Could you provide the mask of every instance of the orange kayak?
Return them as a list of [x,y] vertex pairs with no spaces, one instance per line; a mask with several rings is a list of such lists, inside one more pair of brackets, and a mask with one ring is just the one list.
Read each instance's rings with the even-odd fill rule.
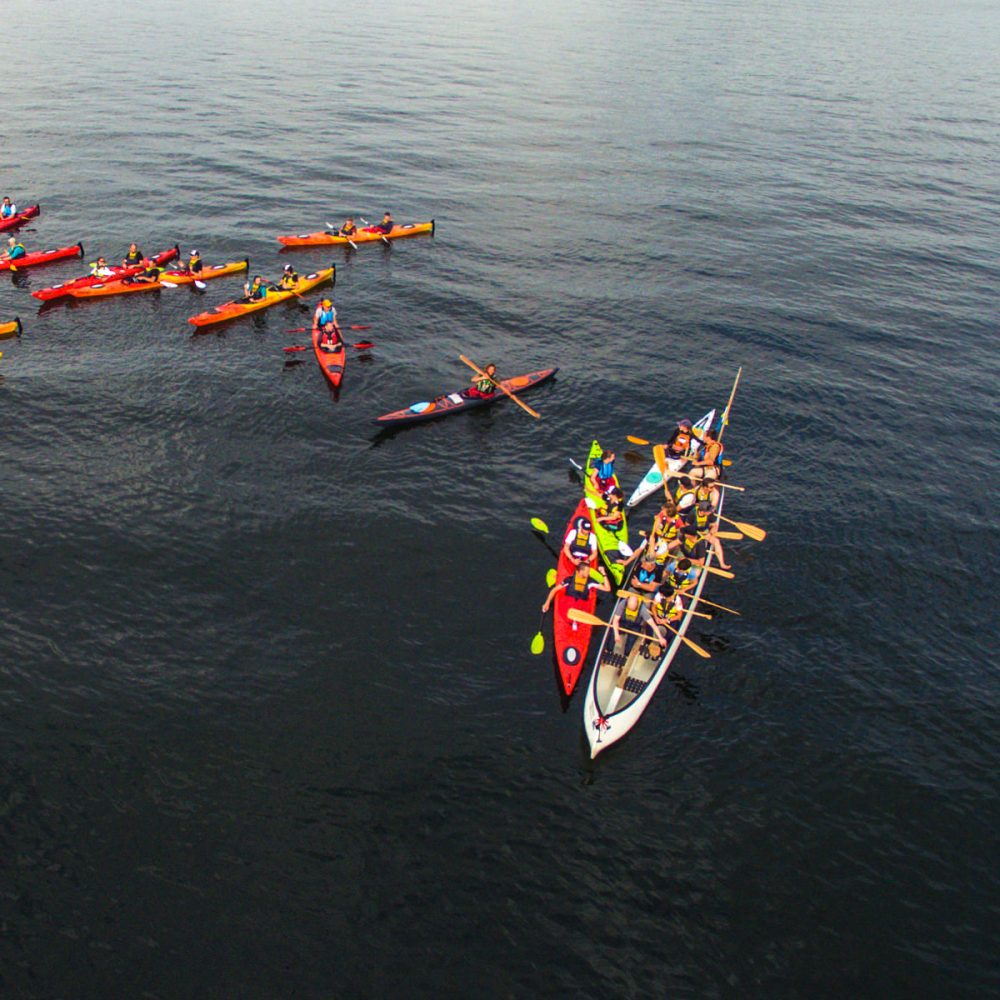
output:
[[67,295],[77,299],[85,299],[152,291],[161,289],[160,282],[155,280],[151,281],[140,280],[134,277],[130,277],[121,280],[95,284],[88,286],[70,289]]
[[324,231],[293,236],[279,236],[278,241],[286,247],[303,247],[327,245],[337,245],[346,246],[352,244],[381,241],[384,235],[386,239],[391,240],[429,233],[433,235],[435,230],[435,222],[432,220],[428,222],[401,225],[397,224],[388,234],[360,229],[349,239],[329,231]]
[[322,332],[318,327],[312,327],[312,340],[314,353],[323,375],[334,389],[338,389],[341,383],[346,364],[346,348],[342,341],[334,350],[323,349],[320,344]]
[[6,323],[0,324],[0,339],[6,339],[20,335],[22,331],[22,326],[20,318],[16,317],[13,321]]
[[197,280],[207,281],[248,270],[250,259],[246,258],[240,261],[235,261],[223,264],[206,267],[198,274],[192,274],[186,271],[166,270],[161,275],[161,281],[182,285],[192,284]]
[[238,300],[225,303],[211,310],[189,318],[187,322],[199,328],[240,318],[296,297],[328,281],[336,282],[336,267],[332,264],[329,268],[301,277],[294,290],[282,291],[269,291],[265,298],[249,302]]

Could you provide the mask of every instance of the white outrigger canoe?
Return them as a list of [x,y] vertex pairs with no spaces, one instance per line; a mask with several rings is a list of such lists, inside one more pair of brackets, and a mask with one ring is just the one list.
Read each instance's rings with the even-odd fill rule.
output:
[[[634,507],[658,490],[663,488],[663,477],[655,462],[637,486],[628,500],[626,505],[627,509]],[[693,425],[695,431],[702,432],[710,428],[717,412],[713,409]],[[667,460],[666,464],[670,471],[677,471],[685,460]]]
[[[681,636],[685,635],[704,585],[709,573],[701,572],[688,603],[687,612],[676,627],[679,635],[675,635],[660,659],[649,659],[641,654],[648,644],[643,640],[625,635],[626,642],[624,654],[616,654],[614,648],[614,634],[610,626],[605,628],[589,682],[583,709],[584,723],[592,758],[627,734],[637,723],[651,701],[682,644]],[[714,409],[695,426],[709,428],[715,413]],[[623,610],[625,599],[618,599],[609,620]],[[714,554],[709,547],[704,564],[710,565]],[[717,512],[721,514],[725,493],[722,489]]]

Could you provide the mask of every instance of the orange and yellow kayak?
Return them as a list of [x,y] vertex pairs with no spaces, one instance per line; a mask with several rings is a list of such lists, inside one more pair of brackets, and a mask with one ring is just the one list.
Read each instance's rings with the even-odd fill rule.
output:
[[303,247],[329,245],[345,245],[380,241],[384,238],[391,240],[429,233],[433,235],[435,230],[435,223],[432,219],[430,222],[396,225],[389,233],[384,234],[379,231],[372,232],[367,229],[360,229],[349,239],[330,231],[326,231],[290,236],[279,236],[278,241],[285,247]]
[[331,281],[335,282],[336,267],[332,264],[329,268],[301,277],[293,290],[283,291],[269,291],[265,298],[249,302],[238,300],[225,303],[211,310],[189,318],[187,322],[199,328],[240,318],[270,307],[301,295],[326,282]]
[[88,286],[70,289],[67,295],[75,299],[87,299],[159,290],[162,286],[158,280],[144,280],[134,277],[130,277],[121,280],[95,284]]
[[245,271],[249,269],[249,259],[245,258],[241,260],[203,268],[199,274],[192,274],[186,271],[168,270],[161,273],[160,277],[161,281],[181,285],[193,284],[197,280],[206,281]]
[[7,339],[12,337],[19,336],[22,332],[22,325],[19,318],[16,316],[14,320],[6,323],[0,324],[0,339]]

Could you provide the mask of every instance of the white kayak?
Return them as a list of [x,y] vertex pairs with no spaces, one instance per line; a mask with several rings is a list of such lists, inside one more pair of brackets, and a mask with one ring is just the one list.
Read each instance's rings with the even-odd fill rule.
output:
[[[663,477],[655,462],[637,486],[628,500],[626,506],[631,509],[658,490],[662,490],[663,484]],[[694,424],[694,430],[702,432],[710,428],[717,412],[713,409]],[[677,471],[683,463],[683,460],[667,460],[668,470]]]
[[[686,632],[706,580],[710,574],[701,572],[688,603],[687,611],[676,627],[679,635],[675,636],[660,659],[651,659],[643,655],[648,643],[640,639],[624,636],[627,641],[623,654],[615,654],[613,630],[609,627],[605,628],[590,678],[583,709],[584,725],[590,745],[591,758],[622,738],[635,726],[651,701],[678,651],[683,645],[681,638]],[[619,599],[608,621],[623,609],[624,599]],[[723,508],[725,490],[721,491],[718,512]],[[713,551],[709,549],[705,562],[712,565]],[[705,427],[714,414],[714,410],[705,419]]]

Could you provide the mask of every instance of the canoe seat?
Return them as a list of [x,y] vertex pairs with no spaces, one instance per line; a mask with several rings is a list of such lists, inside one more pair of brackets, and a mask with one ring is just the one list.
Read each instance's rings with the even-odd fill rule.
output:
[[625,665],[626,659],[625,655],[616,654],[612,652],[606,654],[601,664],[619,669]]
[[637,696],[642,693],[645,688],[648,684],[648,681],[643,680],[630,676],[626,681],[624,685],[624,690]]

